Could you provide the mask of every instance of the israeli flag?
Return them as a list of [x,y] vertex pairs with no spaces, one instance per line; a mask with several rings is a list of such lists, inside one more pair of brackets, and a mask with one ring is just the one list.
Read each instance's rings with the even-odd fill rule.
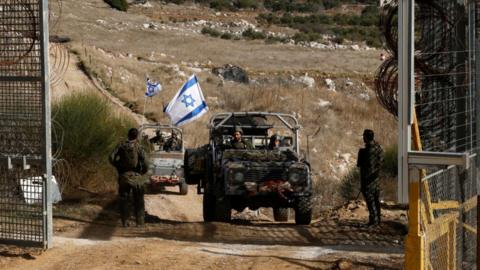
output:
[[208,111],[208,107],[206,103],[200,86],[197,77],[193,74],[184,85],[180,89],[175,96],[170,102],[166,108],[165,111],[170,118],[172,123],[176,126],[181,126],[194,120],[198,118]]
[[160,83],[156,82],[157,83],[153,83],[149,80],[151,79],[147,79],[147,82],[145,96],[148,97],[152,97],[156,95],[161,91],[162,91],[162,87]]

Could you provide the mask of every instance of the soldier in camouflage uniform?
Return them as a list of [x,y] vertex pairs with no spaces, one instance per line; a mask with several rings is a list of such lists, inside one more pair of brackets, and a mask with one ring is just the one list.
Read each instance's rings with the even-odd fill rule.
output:
[[281,142],[281,137],[279,135],[275,134],[270,137],[270,141],[268,147],[269,150],[278,150],[280,146]]
[[368,225],[378,225],[381,220],[381,211],[379,198],[380,194],[379,179],[378,181],[379,174],[383,161],[383,151],[381,147],[374,139],[374,133],[372,130],[366,129],[363,134],[363,139],[365,143],[365,148],[361,148],[358,154],[357,165],[360,169],[361,181],[361,191],[366,201],[369,212],[369,221]]
[[169,151],[180,151],[182,148],[182,143],[181,138],[180,140],[175,132],[172,132],[171,136],[164,145],[163,149],[168,152]]
[[236,127],[234,133],[233,132],[233,137],[232,139],[227,146],[227,149],[253,149],[252,145],[248,142],[243,139],[242,140],[243,131],[240,127]]
[[119,176],[118,182],[119,188],[119,207],[122,224],[125,227],[129,226],[127,222],[129,217],[128,203],[130,192],[133,192],[133,201],[137,227],[138,226],[144,226],[145,213],[144,198],[144,187],[146,180],[142,175],[146,173],[148,169],[145,156],[145,151],[137,139],[139,131],[135,128],[131,128],[128,133],[128,140],[119,144],[111,154],[109,159],[112,165],[116,166]]
[[151,144],[155,144],[157,145],[162,149],[165,142],[163,135],[160,130],[156,130],[156,134],[155,137],[151,138],[150,141]]

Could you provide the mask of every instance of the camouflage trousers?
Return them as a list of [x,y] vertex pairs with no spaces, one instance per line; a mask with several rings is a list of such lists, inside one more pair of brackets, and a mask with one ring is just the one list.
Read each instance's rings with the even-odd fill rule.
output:
[[130,193],[132,193],[133,201],[133,205],[137,226],[143,226],[145,221],[145,205],[144,196],[145,190],[144,186],[140,185],[134,185],[124,182],[119,181],[119,188],[118,192],[119,200],[119,210],[122,223],[123,226],[128,226],[127,221],[130,217],[129,204]]
[[379,224],[381,220],[381,210],[379,197],[380,195],[380,189],[375,185],[368,185],[361,188],[363,196],[364,196],[367,206],[369,213],[369,224]]

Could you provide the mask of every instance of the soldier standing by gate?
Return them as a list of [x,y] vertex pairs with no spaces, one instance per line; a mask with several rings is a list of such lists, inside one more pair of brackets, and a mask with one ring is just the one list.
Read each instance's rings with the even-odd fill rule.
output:
[[128,207],[128,203],[130,192],[133,192],[133,201],[137,227],[138,226],[143,226],[145,221],[144,190],[145,178],[141,175],[146,173],[148,169],[146,162],[144,149],[140,144],[137,139],[139,131],[135,128],[133,128],[128,131],[128,140],[119,144],[111,154],[110,159],[111,164],[116,167],[119,175],[118,183],[119,187],[119,204],[121,220],[124,227],[128,226],[129,211]]
[[363,134],[363,139],[365,144],[365,148],[361,148],[358,154],[357,165],[360,169],[361,181],[361,191],[366,201],[369,212],[369,220],[368,225],[376,225],[380,224],[381,218],[381,212],[379,196],[380,196],[380,190],[378,177],[383,161],[383,151],[381,147],[374,139],[374,133],[372,130],[366,129]]

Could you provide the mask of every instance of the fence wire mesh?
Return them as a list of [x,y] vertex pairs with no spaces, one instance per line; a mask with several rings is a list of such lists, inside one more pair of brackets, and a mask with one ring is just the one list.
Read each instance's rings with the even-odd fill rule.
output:
[[[476,269],[477,223],[478,169],[479,155],[473,157],[479,151],[478,135],[480,128],[478,114],[480,96],[476,86],[480,76],[475,70],[480,70],[480,61],[476,61],[480,56],[479,40],[480,34],[480,1],[476,0],[459,1],[453,0],[415,0],[414,15],[414,78],[415,92],[414,121],[419,130],[414,132],[417,150],[440,152],[466,153],[470,156],[469,161],[471,166],[466,170],[455,166],[447,168],[431,168],[427,171],[419,171],[423,178],[420,185],[421,206],[420,217],[421,230],[425,238],[425,263],[426,269]],[[398,11],[398,1],[394,0],[383,9],[382,26],[388,50],[392,56],[378,69],[375,83],[378,100],[390,112],[396,116],[398,108],[398,75],[397,60],[398,56],[396,20]]]
[[0,7],[0,242],[17,242],[44,245],[45,237],[45,199],[46,188],[44,178],[45,172],[45,134],[46,130],[45,119],[46,110],[44,80],[43,36],[47,32],[43,30],[42,9],[42,0],[0,0]]
[[435,0],[416,1],[415,32],[419,39],[416,43],[415,60],[415,111],[417,115],[422,151],[466,153],[470,154],[470,167],[466,170],[456,166],[451,166],[446,169],[436,168],[429,169],[426,176],[421,183],[421,227],[425,237],[425,269],[476,269],[477,225],[477,161],[473,154],[478,153],[477,130],[478,121],[476,104],[479,95],[476,85],[475,59],[477,50],[476,45],[478,27],[476,23],[480,7],[476,1]]

